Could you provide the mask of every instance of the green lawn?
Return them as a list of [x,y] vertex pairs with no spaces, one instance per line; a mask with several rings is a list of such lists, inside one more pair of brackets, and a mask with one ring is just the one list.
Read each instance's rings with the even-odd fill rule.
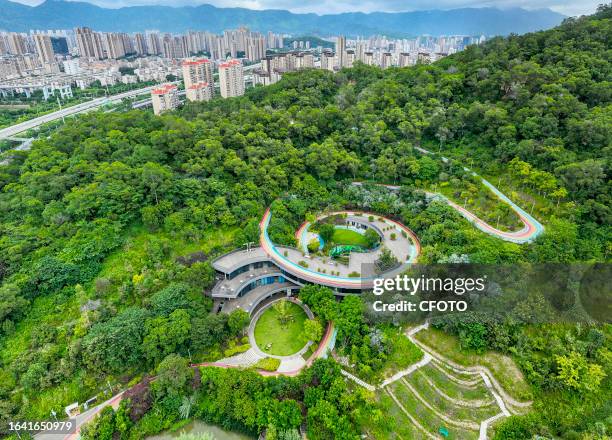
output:
[[486,400],[491,398],[491,394],[486,389],[484,382],[480,383],[473,388],[468,387],[457,383],[453,381],[445,374],[430,364],[429,364],[417,370],[416,375],[427,376],[437,387],[445,392],[448,396],[464,400]]
[[362,246],[368,248],[368,242],[365,237],[365,236],[359,233],[352,230],[340,228],[336,228],[332,237],[332,241],[338,245],[355,245]]
[[414,426],[400,408],[387,393],[381,391],[377,392],[369,406],[358,412],[358,422],[362,431],[368,439],[413,440],[420,440],[428,438],[423,433]]
[[[440,185],[436,186],[435,190],[441,193],[459,205],[464,207],[492,226],[504,231],[515,231],[520,229],[523,225],[517,213],[513,210],[486,187],[482,184],[473,184],[467,186],[475,191],[469,191],[465,186],[453,187],[449,185],[444,186]],[[526,210],[526,205],[522,207]]]
[[[305,344],[302,339],[303,324],[308,319],[305,311],[299,306],[291,302],[286,301],[287,307],[287,313],[293,317],[284,327],[279,320],[280,314],[274,306],[268,308],[259,318],[256,324],[254,333],[256,342],[259,348],[266,353],[274,355],[285,356],[293,354],[299,351]],[[266,350],[267,344],[271,344],[270,348]]]
[[[481,422],[499,413],[500,410],[491,395],[485,397],[491,404],[480,407],[469,407],[458,405],[452,402],[438,393],[427,381],[424,376],[418,370],[415,375],[414,373],[405,378],[417,391],[429,404],[440,412],[456,420]],[[446,392],[442,388],[441,391]]]
[[422,350],[408,339],[406,336],[399,331],[393,328],[389,328],[384,331],[386,336],[391,342],[391,351],[386,358],[383,371],[385,377],[390,377],[397,372],[407,368],[411,365],[421,360],[423,356]]
[[390,385],[393,392],[408,412],[429,432],[433,434],[437,433],[440,427],[446,427],[450,434],[449,438],[465,440],[478,439],[478,432],[454,426],[450,426],[447,422],[441,419],[433,412],[428,408],[399,380]]

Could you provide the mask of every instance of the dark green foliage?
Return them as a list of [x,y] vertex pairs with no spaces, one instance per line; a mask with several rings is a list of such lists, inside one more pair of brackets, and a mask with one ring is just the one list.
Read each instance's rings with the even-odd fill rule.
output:
[[86,425],[80,432],[81,437],[85,440],[112,440],[116,427],[116,418],[113,410],[110,406],[105,408],[104,408],[92,423]]
[[537,421],[533,416],[529,415],[527,416],[511,416],[508,418],[503,420],[496,426],[494,440],[523,440],[527,438],[531,438],[533,433],[538,431]]
[[204,316],[197,316],[193,318],[191,330],[191,345],[197,350],[202,350],[211,347],[227,338],[230,334],[230,330],[228,324],[228,314],[209,314]]
[[304,303],[310,307],[314,314],[324,321],[335,321],[338,311],[338,306],[335,300],[333,292],[328,288],[316,285],[307,285],[300,290],[299,297]]
[[229,315],[228,322],[229,329],[232,335],[235,336],[241,333],[244,333],[244,329],[249,325],[251,319],[249,314],[245,311],[241,309],[236,309]]
[[187,386],[192,379],[194,375],[193,369],[189,365],[189,360],[175,354],[168,354],[159,364],[156,370],[157,376],[156,380],[152,383],[151,387],[157,399],[161,399],[165,397],[171,397],[183,395]]
[[[170,353],[216,360],[247,320],[208,313],[211,301],[201,295],[212,286],[214,273],[208,260],[187,267],[176,262],[179,256],[203,249],[205,260],[259,238],[258,222],[267,206],[273,207],[269,235],[278,244],[295,245],[295,230],[307,218],[321,212],[348,207],[396,217],[416,232],[422,245],[421,263],[464,261],[487,263],[606,261],[610,258],[611,215],[610,166],[610,7],[603,7],[596,16],[570,20],[552,31],[496,39],[428,65],[386,70],[360,65],[337,73],[315,70],[287,74],[274,86],[253,88],[242,98],[188,104],[177,112],[158,117],[144,111],[87,114],[37,140],[30,151],[11,154],[13,161],[0,167],[0,311],[1,420],[47,418],[49,411],[98,393],[108,374],[118,379],[152,368]],[[598,326],[575,328],[535,326],[535,317],[552,313],[540,296],[535,294],[510,307],[511,320],[492,321],[482,314],[466,321],[448,323],[447,331],[459,335],[466,350],[496,349],[512,354],[535,389],[539,433],[551,436],[596,435],[605,421],[610,391],[610,328]],[[277,379],[268,387],[260,377],[239,372],[204,380],[213,397],[198,397],[204,418],[256,434],[271,423],[287,430],[296,422],[294,403],[279,408],[276,402],[297,401],[312,438],[353,438],[351,394],[330,363],[314,365],[312,380]],[[545,233],[531,244],[517,245],[484,235],[443,202],[428,199],[422,190],[459,189],[459,196],[475,184],[462,167],[477,169],[545,224]],[[379,327],[373,328],[357,298],[337,302],[330,290],[307,285],[300,295],[322,321],[337,321],[339,354],[349,358],[361,378],[377,380],[395,345]],[[161,415],[140,414],[139,432],[156,432],[173,424],[182,398],[165,387],[155,402]],[[354,180],[399,184],[400,192],[349,185]],[[455,159],[447,163],[412,148],[421,146]],[[223,388],[235,383],[239,393]],[[277,423],[272,417],[282,413],[285,418]],[[490,213],[505,214],[502,207]]]
[[334,232],[334,225],[329,223],[324,223],[320,226],[319,230],[319,234],[324,241],[326,243],[330,242],[333,236]]
[[136,366],[141,361],[143,353],[141,344],[145,333],[144,323],[149,313],[142,309],[130,308],[107,321],[95,324],[84,338],[82,344],[84,363],[93,370],[100,370],[111,373],[117,373]]
[[167,316],[175,310],[178,309],[189,309],[191,305],[191,301],[187,296],[188,288],[185,284],[173,283],[153,295],[150,301],[150,308],[155,315],[160,315]]

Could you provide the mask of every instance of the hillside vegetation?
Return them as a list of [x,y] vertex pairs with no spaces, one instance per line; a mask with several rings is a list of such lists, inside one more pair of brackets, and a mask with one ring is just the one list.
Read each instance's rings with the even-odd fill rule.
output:
[[[269,236],[277,243],[295,244],[295,228],[316,211],[351,206],[399,219],[415,231],[423,247],[421,262],[448,262],[458,257],[480,263],[610,261],[612,233],[610,168],[612,128],[610,44],[612,40],[611,8],[603,7],[597,15],[570,20],[550,31],[493,40],[430,65],[383,70],[362,65],[335,74],[317,69],[285,75],[275,86],[253,88],[242,98],[187,105],[180,110],[157,118],[147,111],[86,114],[35,142],[30,152],[6,153],[12,160],[0,169],[0,431],[8,420],[47,419],[51,408],[62,414],[64,406],[102,392],[108,380],[117,390],[138,376],[159,371],[170,382],[140,383],[148,406],[127,408],[133,424],[120,427],[153,434],[177,421],[181,398],[200,384],[187,373],[171,387],[173,372],[184,371],[188,355],[195,360],[219,359],[226,348],[236,344],[243,327],[240,317],[208,314],[212,303],[203,294],[214,281],[209,259],[259,237],[258,223],[266,206],[274,206]],[[512,419],[497,430],[499,439],[524,439],[534,433],[571,439],[600,438],[610,432],[611,334],[609,325],[528,326],[530,313],[542,303],[538,297],[511,315],[520,320],[500,324],[444,323],[444,330],[457,334],[466,350],[496,349],[516,358],[535,395],[533,413]],[[309,438],[358,438],[357,422],[369,408],[359,392],[349,393],[333,362],[325,361],[301,379],[269,382],[249,374],[204,370],[200,399],[196,416],[221,424],[227,414],[226,426],[256,434],[265,428],[289,430],[306,422]],[[505,192],[545,224],[546,230],[535,242],[522,246],[504,242],[478,231],[442,201],[429,201],[420,190],[447,182],[456,189],[467,178],[464,164],[487,176],[499,177]],[[338,320],[338,349],[354,363],[357,374],[367,379],[379,379],[393,345],[364,313],[360,298],[347,297],[326,320]],[[398,194],[376,187],[348,185],[353,179],[402,184]],[[254,400],[264,402],[272,415],[287,410],[283,419],[256,417]],[[448,163],[412,149],[419,145],[456,159]],[[201,250],[196,264],[177,259]],[[107,426],[120,429],[110,413]],[[142,408],[153,409],[143,418]]]

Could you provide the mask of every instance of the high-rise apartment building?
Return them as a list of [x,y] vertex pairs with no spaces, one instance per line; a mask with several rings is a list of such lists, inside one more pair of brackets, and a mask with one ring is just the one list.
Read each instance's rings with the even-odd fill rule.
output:
[[346,65],[346,37],[344,36],[338,36],[336,40],[336,52],[338,63],[337,63],[339,68],[345,67]]
[[314,55],[310,53],[301,53],[296,55],[295,62],[295,68],[298,69],[314,68]]
[[363,59],[363,63],[367,65],[374,65],[374,54],[375,53],[367,51],[369,52],[364,52]]
[[357,41],[356,43],[355,50],[356,60],[360,61],[365,63],[365,54],[367,50],[367,45],[366,41]]
[[117,59],[125,56],[126,53],[123,36],[118,33],[105,33],[102,38],[106,56],[106,58]]
[[178,89],[176,85],[170,84],[165,84],[151,91],[152,104],[155,116],[167,111],[172,110],[177,108],[179,103],[178,96]]
[[88,58],[101,59],[105,58],[105,54],[101,36],[100,34],[91,30],[90,28],[85,27],[75,29],[78,50],[81,57]]
[[201,59],[193,59],[185,60],[182,64],[183,79],[187,93],[189,93],[189,89],[198,84],[198,91],[202,84],[206,84],[209,89],[209,94],[211,98],[214,94],[214,88],[213,67],[211,61],[202,57]]
[[39,58],[41,63],[51,63],[55,61],[54,55],[54,51],[52,45],[51,39],[48,35],[38,34],[34,34],[33,39],[35,46],[36,52]]
[[356,59],[355,51],[353,50],[346,50],[345,57],[345,59],[343,67],[347,67],[349,68],[353,67],[353,64]]
[[321,68],[325,70],[328,70],[333,71],[334,69],[334,53],[330,50],[326,50],[322,52],[321,57]]
[[384,69],[392,66],[392,57],[391,53],[387,52],[385,52],[381,54],[381,67]]
[[9,48],[9,52],[14,55],[21,55],[25,54],[29,52],[28,47],[27,41],[25,36],[21,34],[10,32],[8,38]]
[[162,45],[162,53],[165,58],[180,59],[188,57],[187,42],[187,38],[184,36],[173,36],[169,34],[165,34],[163,38]]
[[155,32],[146,32],[147,50],[147,55],[158,55],[162,53],[162,45],[159,33]]
[[135,53],[141,56],[147,54],[148,52],[146,37],[141,33],[136,33],[134,37],[134,49]]
[[81,72],[81,70],[80,63],[78,58],[74,58],[76,59],[64,60],[62,63],[64,70],[65,73],[71,75],[75,75]]
[[233,59],[219,65],[219,79],[221,96],[224,98],[239,96],[244,95],[244,80],[243,67],[240,61]]
[[410,65],[411,63],[410,53],[403,52],[399,54],[399,66],[401,67],[405,67]]
[[10,50],[8,38],[8,34],[4,32],[0,32],[0,55],[5,55],[10,53]]
[[207,82],[198,82],[186,87],[186,98],[190,101],[208,101],[213,98],[212,90],[214,90],[211,84]]

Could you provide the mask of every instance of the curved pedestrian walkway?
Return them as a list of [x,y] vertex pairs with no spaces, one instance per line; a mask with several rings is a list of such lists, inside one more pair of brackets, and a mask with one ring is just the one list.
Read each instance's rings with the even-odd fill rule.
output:
[[446,370],[440,365],[439,361],[433,361],[432,364],[436,369],[442,373],[451,381],[459,385],[463,386],[467,388],[476,388],[482,381],[479,375],[477,379],[471,380],[467,380],[461,379],[457,377],[450,373]]
[[[501,200],[510,206],[512,210],[516,213],[523,224],[523,228],[518,231],[502,231],[490,225],[468,210],[453,202],[441,194],[435,193],[435,196],[444,200],[477,228],[486,233],[497,237],[503,240],[520,244],[531,242],[545,230],[542,224],[511,200],[497,188],[492,184],[475,172],[464,166],[464,170],[481,179],[482,183],[490,190]],[[423,148],[415,147],[415,150],[428,155],[436,155],[436,153]],[[446,163],[452,160],[441,155],[441,160]]]
[[444,399],[458,406],[475,408],[479,408],[488,406],[496,402],[493,400],[466,400],[453,397],[448,395],[441,389],[426,375],[421,376],[432,389]]
[[432,433],[426,429],[408,412],[400,401],[391,390],[390,388],[385,388],[385,390],[398,406],[401,410],[408,418],[412,424],[428,438],[436,440],[438,439],[442,439],[442,437],[438,435]]
[[[478,229],[487,234],[504,240],[518,244],[523,244],[531,242],[541,234],[544,230],[544,226],[528,213],[510,199],[492,184],[468,168],[464,167],[466,171],[471,172],[473,176],[480,178],[483,184],[503,202],[509,205],[512,210],[516,213],[523,225],[521,229],[517,231],[503,231],[490,225],[470,211],[459,205],[440,193],[425,192],[429,198],[435,198],[445,202],[471,223]],[[402,186],[396,185],[377,184],[397,192]],[[428,150],[421,148],[415,147],[415,150],[425,154],[431,155],[436,154]],[[451,159],[441,156],[442,162],[449,162]],[[353,185],[361,186],[364,183],[356,181]]]
[[427,321],[424,325],[418,327],[407,333],[408,338],[415,344],[425,352],[430,354],[434,360],[442,363],[451,369],[459,373],[473,373],[480,374],[488,388],[496,392],[500,395],[500,399],[511,407],[520,408],[526,408],[532,405],[532,401],[528,401],[522,402],[515,399],[507,393],[487,367],[479,365],[467,367],[458,364],[435,351],[412,336],[417,332],[429,326]]
[[260,360],[264,358],[264,356],[261,356],[252,346],[245,352],[241,353],[216,361],[221,364],[230,365],[240,367],[247,367],[251,366],[255,364]]
[[430,411],[439,418],[449,424],[449,425],[464,429],[471,430],[480,430],[480,425],[476,422],[456,420],[449,417],[439,411],[435,408],[425,399],[421,395],[403,376],[400,380],[405,387],[410,390],[413,396]]

